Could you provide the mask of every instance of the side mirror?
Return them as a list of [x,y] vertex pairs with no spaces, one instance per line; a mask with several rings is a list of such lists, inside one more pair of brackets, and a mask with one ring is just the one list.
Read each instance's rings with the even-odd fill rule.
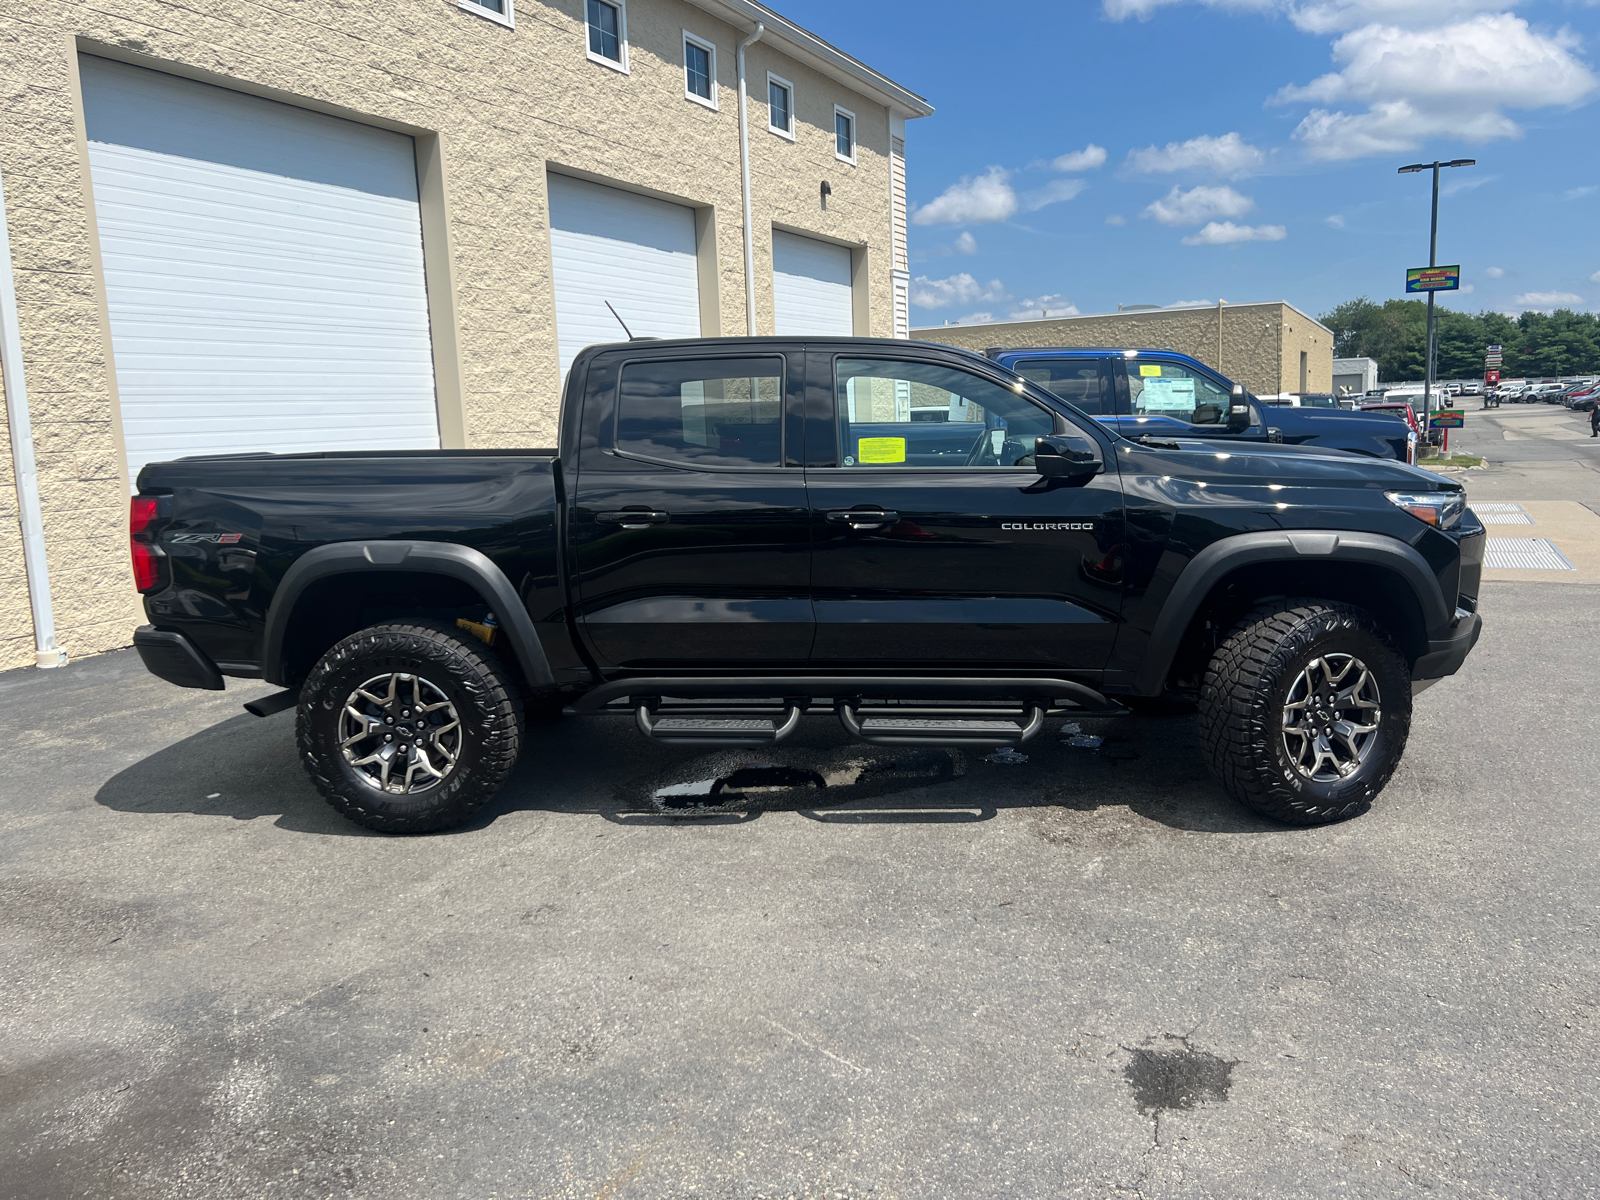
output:
[[1247,392],[1242,384],[1234,384],[1231,392],[1226,427],[1230,433],[1241,433],[1252,425],[1251,409]]
[[1102,469],[1103,463],[1097,446],[1090,438],[1076,434],[1041,436],[1035,442],[1035,468],[1044,478],[1075,482],[1086,482]]

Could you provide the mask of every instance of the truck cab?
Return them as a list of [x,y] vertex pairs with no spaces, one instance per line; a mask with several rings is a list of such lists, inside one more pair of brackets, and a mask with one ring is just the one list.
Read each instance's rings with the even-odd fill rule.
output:
[[1226,439],[1316,446],[1407,462],[1412,460],[1406,431],[1389,418],[1338,410],[1266,405],[1253,395],[1248,396],[1250,415],[1248,426],[1229,428],[1228,415],[1233,382],[1192,357],[1175,351],[1137,348],[990,348],[986,356],[1060,397],[1127,437]]

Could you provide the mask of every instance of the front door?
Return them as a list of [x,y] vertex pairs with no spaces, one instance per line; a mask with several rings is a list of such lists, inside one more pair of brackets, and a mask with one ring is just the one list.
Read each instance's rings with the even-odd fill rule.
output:
[[582,635],[601,666],[636,670],[805,665],[814,628],[808,592],[809,538],[797,433],[803,386],[803,356],[799,353],[651,355],[619,352],[598,357],[589,368],[578,473],[570,502],[568,533]]
[[[1108,659],[1120,612],[1123,526],[1122,496],[1109,440],[1088,420],[1080,427],[1000,375],[958,368],[907,351],[855,356],[814,352],[808,365],[807,478],[813,537],[812,595],[818,624],[812,663],[833,668],[895,666],[1002,670],[1041,669],[1096,674]],[[1036,437],[1071,431],[1091,437],[1100,448],[1107,469],[1083,486],[1055,486],[1041,479],[1031,464]]]

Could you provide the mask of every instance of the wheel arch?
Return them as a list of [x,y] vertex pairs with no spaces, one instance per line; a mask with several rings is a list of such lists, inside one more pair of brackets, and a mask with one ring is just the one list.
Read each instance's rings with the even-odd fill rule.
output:
[[[308,551],[293,563],[278,585],[267,613],[262,646],[263,678],[286,688],[300,683],[316,659],[341,637],[355,631],[336,621],[313,621],[320,601],[345,580],[364,588],[391,582],[413,583],[444,598],[472,595],[495,613],[506,645],[528,685],[536,688],[553,686],[554,679],[530,617],[504,572],[481,551],[453,543],[389,540],[331,543]],[[328,631],[344,629],[328,642]]]
[[1190,666],[1210,635],[1223,636],[1228,630],[1215,628],[1271,596],[1308,596],[1354,604],[1369,611],[1389,631],[1410,664],[1429,651],[1428,631],[1446,625],[1452,617],[1436,577],[1420,554],[1408,544],[1386,535],[1303,529],[1240,534],[1215,543],[1196,555],[1180,574],[1157,616],[1134,687],[1139,695],[1160,695],[1175,672]]

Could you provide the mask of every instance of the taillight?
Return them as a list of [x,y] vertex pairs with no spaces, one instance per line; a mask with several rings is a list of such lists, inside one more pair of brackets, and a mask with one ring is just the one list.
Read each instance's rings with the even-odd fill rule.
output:
[[154,590],[160,586],[162,573],[161,564],[166,555],[153,544],[154,533],[149,528],[159,515],[160,498],[134,496],[130,503],[130,545],[136,588],[142,593]]

